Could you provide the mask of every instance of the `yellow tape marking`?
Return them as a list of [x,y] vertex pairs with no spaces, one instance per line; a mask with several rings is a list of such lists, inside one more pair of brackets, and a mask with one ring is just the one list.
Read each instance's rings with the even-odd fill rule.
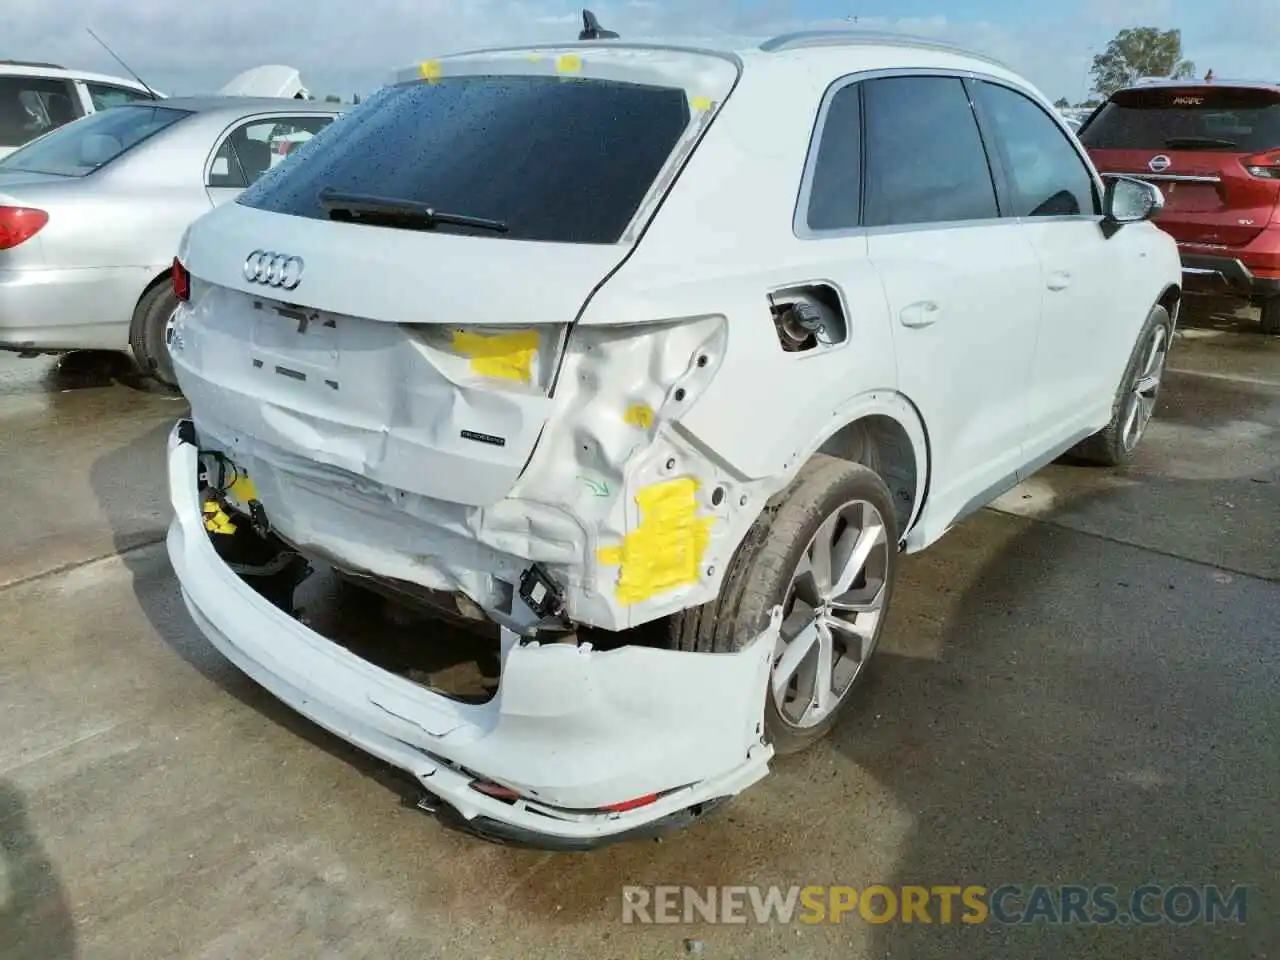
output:
[[208,500],[203,505],[204,521],[206,529],[211,532],[219,534],[234,534],[237,528],[215,500]]
[[694,96],[691,101],[692,108],[697,111],[709,111],[712,107],[712,101],[709,97],[701,96]]
[[565,54],[558,57],[556,68],[558,72],[579,72],[582,67],[582,60],[580,56],[573,54]]
[[419,71],[421,78],[428,80],[438,80],[442,75],[442,66],[438,60],[430,60],[421,62]]
[[531,53],[526,55],[526,59],[530,62],[535,63],[541,62],[542,58],[541,54],[535,53]]
[[648,430],[652,428],[654,420],[654,411],[647,404],[634,404],[626,408],[623,419],[625,423],[643,430]]
[[640,521],[635,530],[627,534],[621,546],[601,548],[597,553],[599,564],[621,567],[616,590],[617,600],[624,605],[631,605],[676,588],[698,582],[702,557],[708,545],[713,518],[698,518],[696,494],[700,484],[692,478],[680,478],[651,485],[638,493],[635,498],[640,511]]
[[532,362],[539,346],[539,336],[536,331],[524,331],[512,333],[490,335],[461,331],[452,331],[452,346],[456,352],[470,359],[471,370],[480,375],[529,383],[532,378]]
[[247,504],[257,499],[256,490],[250,478],[246,475],[240,475],[232,484],[228,490],[228,493],[241,503]]

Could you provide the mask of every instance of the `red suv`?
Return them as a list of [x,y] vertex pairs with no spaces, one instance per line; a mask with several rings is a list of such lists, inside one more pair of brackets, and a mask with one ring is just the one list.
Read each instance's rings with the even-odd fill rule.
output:
[[1083,123],[1078,135],[1100,172],[1124,174],[1155,182],[1165,194],[1165,205],[1155,222],[1178,241],[1187,292],[1238,294],[1261,307],[1263,330],[1280,335],[1280,83],[1212,81],[1205,82],[1163,81],[1142,84],[1116,92]]

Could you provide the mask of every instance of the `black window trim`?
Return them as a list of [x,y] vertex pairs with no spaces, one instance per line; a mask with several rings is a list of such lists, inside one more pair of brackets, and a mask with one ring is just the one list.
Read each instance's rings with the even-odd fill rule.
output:
[[[227,125],[214,139],[214,143],[205,160],[203,177],[205,189],[247,189],[247,187],[220,187],[211,185],[212,167],[218,153],[231,136],[242,127],[269,121],[279,123],[287,122],[292,118],[328,118],[330,122],[338,118],[339,112],[330,113],[323,111],[293,111],[283,114],[272,111],[267,111],[260,114],[239,117]],[[235,162],[243,179],[247,179],[237,154]],[[234,155],[234,143],[231,147]]]
[[1006,219],[1031,223],[1077,222],[1087,221],[1101,222],[1103,215],[1100,211],[1105,189],[1091,160],[1056,111],[1048,110],[1028,94],[1026,90],[1001,79],[979,75],[965,76],[965,84],[993,170],[998,167],[998,194],[1002,211],[1014,209],[1014,187],[1007,173],[1007,156],[1002,142],[995,132],[995,125],[987,113],[976,88],[980,82],[1002,87],[1023,98],[1036,107],[1062,131],[1067,142],[1090,176],[1095,208],[1098,212],[1049,216],[1017,216],[1011,213],[1001,215]]
[[[1019,218],[1010,215],[1012,194],[998,150],[992,151],[991,128],[973,94],[972,82],[982,81],[1005,87],[1036,102],[1024,88],[1003,78],[969,69],[923,68],[891,68],[855,72],[837,77],[824,92],[811,133],[793,215],[792,233],[799,240],[821,240],[1018,222],[1050,223],[1062,221],[1102,220],[1102,215]],[[943,77],[961,79],[977,124],[979,135],[992,177],[997,203],[997,217],[958,221],[936,221],[868,227],[863,224],[864,202],[860,195],[858,227],[812,230],[808,224],[808,208],[818,154],[830,104],[836,93],[848,85],[880,78]],[[1104,185],[1098,172],[1061,117],[1049,112],[1050,117],[1068,137],[1068,142],[1088,169],[1098,198],[1104,196]],[[862,169],[860,193],[865,192],[866,174],[866,139],[863,134],[859,139]],[[865,110],[859,109],[860,126],[865,132]]]

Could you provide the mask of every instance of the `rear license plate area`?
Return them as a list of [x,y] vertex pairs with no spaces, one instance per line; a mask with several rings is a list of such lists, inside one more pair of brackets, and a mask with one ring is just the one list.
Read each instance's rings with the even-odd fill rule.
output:
[[257,301],[250,339],[250,356],[252,367],[259,375],[275,380],[281,379],[331,391],[339,390],[341,318],[316,310]]

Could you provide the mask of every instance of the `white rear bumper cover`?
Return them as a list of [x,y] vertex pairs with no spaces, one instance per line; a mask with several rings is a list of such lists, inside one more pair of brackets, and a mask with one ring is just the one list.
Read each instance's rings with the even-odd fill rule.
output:
[[[181,438],[179,424],[170,436],[168,450],[170,494],[175,514],[167,537],[168,551],[190,613],[206,637],[241,670],[291,707],[345,740],[415,777],[428,793],[450,805],[462,818],[505,825],[518,835],[568,841],[588,841],[629,833],[680,814],[689,807],[738,793],[765,775],[772,750],[762,742],[763,709],[777,623],[734,654],[699,654],[638,647],[599,651],[575,644],[520,644],[514,635],[504,634],[500,688],[487,704],[461,704],[379,668],[322,637],[262,598],[223,563],[205,533],[197,487],[197,447]],[[527,799],[507,804],[470,787],[475,776],[512,788]],[[670,790],[656,801],[624,812],[601,812],[602,808]]]

